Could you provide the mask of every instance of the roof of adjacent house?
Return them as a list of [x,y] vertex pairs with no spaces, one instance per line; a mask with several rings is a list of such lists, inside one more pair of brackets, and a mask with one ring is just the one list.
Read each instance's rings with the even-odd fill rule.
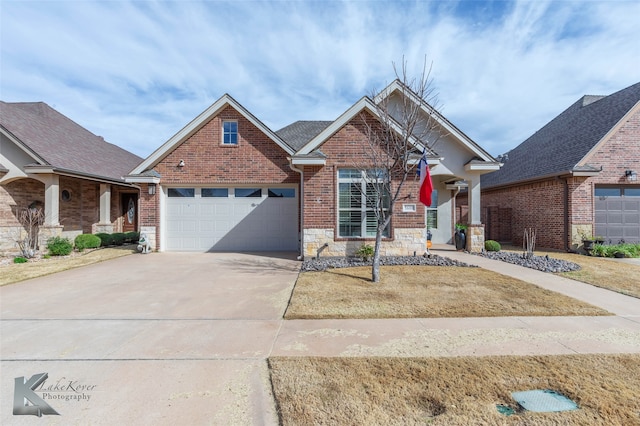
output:
[[304,121],[300,120],[293,123],[275,132],[275,133],[289,145],[297,151],[334,122],[332,121]]
[[11,103],[0,101],[0,126],[13,137],[15,141],[22,144],[40,164],[63,170],[80,174],[120,180],[143,159],[140,157],[106,141],[101,137],[92,133],[43,102]]
[[591,164],[581,164],[585,157],[640,100],[640,82],[607,96],[584,96],[515,148],[502,156],[503,166],[499,171],[481,176],[482,188],[487,188],[545,177],[564,174],[573,171],[598,170]]

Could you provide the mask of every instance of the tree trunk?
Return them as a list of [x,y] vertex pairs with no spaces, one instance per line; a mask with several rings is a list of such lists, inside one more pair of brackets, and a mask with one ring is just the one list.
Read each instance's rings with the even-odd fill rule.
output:
[[380,249],[382,238],[382,234],[385,228],[384,224],[378,227],[376,234],[376,240],[374,248],[374,254],[372,264],[372,282],[377,283],[380,281]]

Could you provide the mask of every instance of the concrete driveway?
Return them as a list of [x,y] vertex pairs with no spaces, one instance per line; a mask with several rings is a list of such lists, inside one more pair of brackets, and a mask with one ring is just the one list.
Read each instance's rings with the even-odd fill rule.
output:
[[[226,425],[277,424],[265,360],[272,348],[299,269],[293,254],[278,255],[157,253],[148,255],[133,255],[0,288],[1,328],[1,365],[0,403],[2,424],[138,424],[222,424]],[[41,372],[49,375],[37,393],[58,415],[46,415],[41,418],[31,415],[13,416],[14,379],[20,377],[27,381]]]

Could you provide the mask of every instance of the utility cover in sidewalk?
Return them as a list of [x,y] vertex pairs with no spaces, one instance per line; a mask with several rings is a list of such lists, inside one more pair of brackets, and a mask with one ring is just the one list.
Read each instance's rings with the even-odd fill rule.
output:
[[578,409],[577,404],[568,398],[552,390],[531,390],[529,391],[514,392],[510,395],[525,409],[534,412],[555,412],[575,410]]

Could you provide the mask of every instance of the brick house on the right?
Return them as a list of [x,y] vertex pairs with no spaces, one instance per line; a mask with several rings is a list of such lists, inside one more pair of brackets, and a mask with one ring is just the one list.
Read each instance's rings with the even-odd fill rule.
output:
[[514,149],[497,158],[504,164],[501,170],[481,176],[482,221],[485,225],[486,238],[521,245],[525,229],[532,228],[537,231],[536,247],[566,250],[581,248],[583,236],[603,236],[606,243],[640,242],[640,115],[640,82],[608,96],[584,96]]

